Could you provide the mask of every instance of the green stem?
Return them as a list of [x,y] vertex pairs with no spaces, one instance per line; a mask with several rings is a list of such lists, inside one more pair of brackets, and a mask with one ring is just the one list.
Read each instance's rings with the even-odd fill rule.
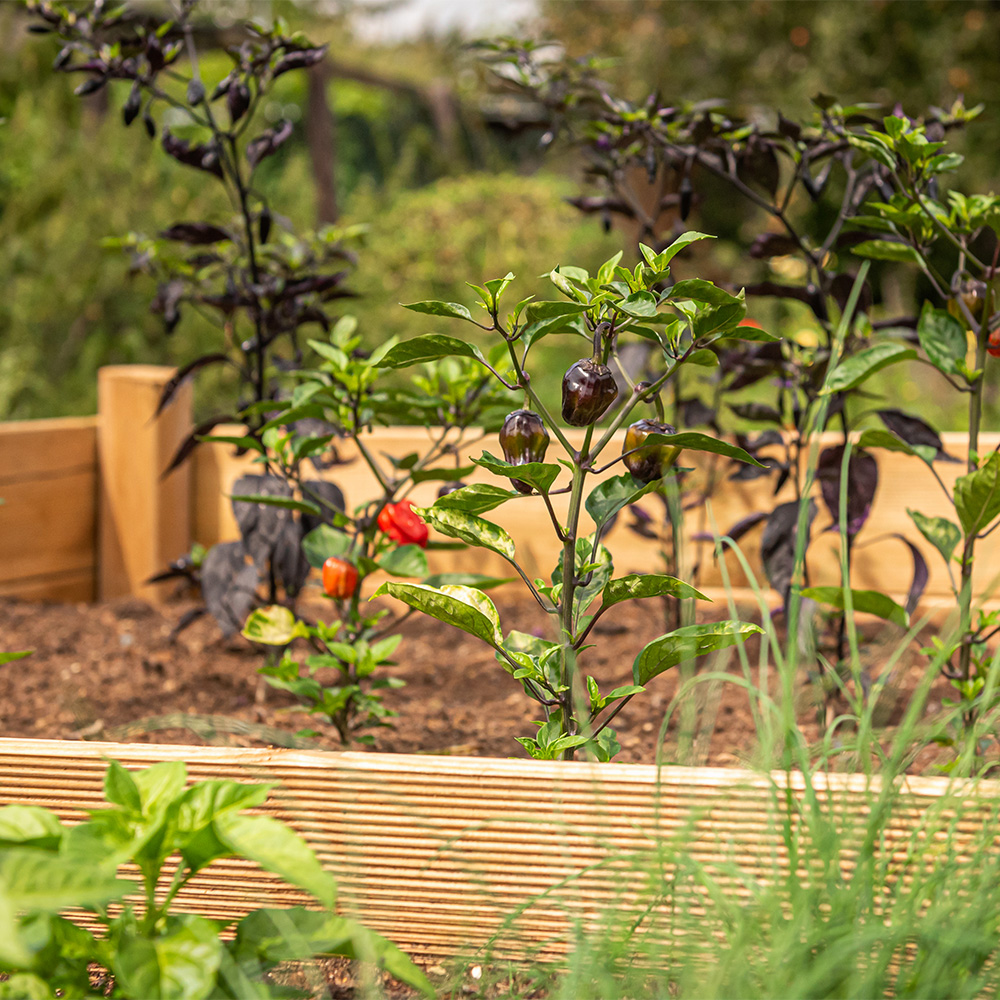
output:
[[530,384],[530,379],[523,370],[514,348],[514,342],[508,337],[507,341],[509,353],[517,376],[518,386],[524,390],[531,402],[533,409],[542,417],[543,421],[561,443],[568,455],[573,456],[575,451],[569,441]]
[[[574,467],[562,558],[562,570],[563,586],[560,596],[560,621],[563,638],[563,665],[561,683],[566,689],[560,694],[563,712],[561,732],[565,734],[573,734],[574,704],[574,690],[577,672],[576,651],[573,647],[575,594],[576,544],[582,501],[585,472],[579,462]],[[563,753],[563,758],[569,760],[575,756],[575,748],[568,748]],[[587,432],[584,448],[585,453],[592,431],[592,426]]]
[[[977,534],[974,529],[966,535],[962,551],[960,585],[958,597],[960,614],[960,631],[962,642],[959,653],[959,672],[966,683],[970,679],[972,648],[971,639],[972,597],[972,577]],[[972,387],[969,402],[969,424],[967,470],[970,475],[978,470],[978,442],[982,416],[983,376],[981,375]],[[976,340],[976,357],[974,368],[982,373],[985,367],[987,340],[982,331]],[[984,313],[987,317],[993,304],[992,282],[987,291]],[[965,714],[965,725],[970,726],[974,720],[973,712],[969,709]]]

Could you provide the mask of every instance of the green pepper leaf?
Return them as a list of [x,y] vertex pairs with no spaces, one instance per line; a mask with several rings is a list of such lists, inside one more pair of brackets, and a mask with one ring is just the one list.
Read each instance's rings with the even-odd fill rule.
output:
[[379,368],[402,368],[451,356],[468,357],[485,363],[485,359],[478,348],[460,339],[443,335],[432,334],[413,338],[398,344],[385,354],[378,363]]
[[603,606],[608,607],[625,600],[662,596],[670,596],[680,599],[692,599],[710,600],[701,592],[673,576],[657,574],[631,574],[621,578],[610,580],[606,585],[602,594]]
[[638,654],[633,663],[633,678],[636,684],[644,684],[654,677],[672,667],[701,655],[728,647],[744,641],[748,636],[764,632],[758,625],[734,620],[682,627],[651,642]]
[[515,548],[513,540],[508,532],[498,525],[483,518],[454,509],[440,508],[434,506],[427,508],[414,508],[415,512],[440,532],[468,543],[494,551],[511,561],[515,559]]
[[285,646],[298,637],[308,637],[308,627],[298,620],[289,608],[279,605],[274,605],[263,608],[255,609],[248,617],[241,633],[247,639],[264,645],[277,646]]
[[481,459],[473,459],[474,464],[482,467],[495,474],[522,481],[528,484],[541,493],[547,493],[560,473],[560,468],[557,464],[538,462],[529,462],[517,465],[512,464],[498,458],[487,452],[483,452]]
[[881,343],[865,349],[845,360],[831,373],[821,391],[821,395],[827,395],[853,388],[884,367],[903,361],[914,360],[918,356],[915,349],[896,343]]
[[742,298],[733,295],[711,282],[704,279],[685,279],[675,283],[669,291],[668,299],[689,299],[707,304],[715,307],[739,305],[743,304]]
[[950,562],[956,547],[961,540],[961,531],[959,527],[944,517],[931,517],[914,510],[907,508],[907,512],[922,535],[929,542],[938,550],[946,562]]
[[868,240],[857,244],[851,248],[852,253],[858,256],[870,259],[915,263],[919,264],[921,260],[919,253],[911,246],[905,243],[887,240]]
[[472,321],[472,316],[467,307],[461,304],[442,300],[425,300],[408,304],[402,304],[404,308],[415,312],[452,318],[458,318]]
[[425,577],[429,571],[425,552],[421,547],[415,544],[406,544],[389,551],[377,561],[379,568],[392,575],[406,577]]
[[660,479],[647,484],[640,484],[629,472],[618,476],[608,478],[597,484],[586,498],[585,507],[598,528],[626,506],[630,505],[643,496],[655,491],[660,485]]
[[641,290],[628,296],[615,304],[615,308],[632,318],[643,319],[656,317],[658,310],[657,297],[650,292]]
[[654,256],[650,265],[662,271],[678,253],[692,243],[703,240],[716,238],[715,236],[691,230],[682,234],[662,251]]
[[929,465],[934,461],[937,456],[938,450],[931,445],[911,445],[904,441],[897,435],[891,431],[877,428],[870,428],[863,432],[857,444],[859,448],[879,447],[891,451],[902,453],[919,458]]
[[[877,591],[852,589],[850,591],[853,610],[874,615],[904,628],[908,627],[909,617],[905,609],[886,595]],[[845,610],[845,596],[843,587],[824,586],[805,588],[802,592],[802,596],[833,607],[839,610]]]
[[743,449],[699,432],[682,432],[674,434],[649,433],[643,440],[643,446],[666,444],[689,450],[700,451],[718,454],[743,462],[763,468],[764,466]]
[[502,642],[499,617],[495,607],[486,595],[472,587],[456,586],[430,587],[426,585],[386,581],[376,591],[372,598],[387,594],[401,600],[409,606],[447,624],[454,626],[485,641],[495,648]]
[[318,505],[309,501],[299,500],[287,497],[263,494],[246,494],[244,495],[232,495],[228,498],[234,503],[240,502],[277,507],[284,509],[306,513],[318,516],[322,513]]
[[952,374],[958,371],[958,362],[965,362],[968,348],[968,340],[966,330],[960,322],[946,311],[933,308],[930,303],[925,303],[918,321],[917,331],[920,344],[932,364],[945,374]]
[[326,524],[322,524],[313,529],[302,538],[302,549],[310,566],[320,569],[329,557],[343,557],[348,553],[351,547],[351,538],[344,532]]
[[424,585],[437,588],[448,585],[473,587],[480,590],[487,590],[516,581],[516,577],[497,578],[476,573],[457,573],[441,573],[428,576],[421,581]]
[[1000,453],[994,451],[983,466],[974,472],[959,478],[954,485],[954,498],[961,525],[967,536],[980,533],[1000,512]]
[[439,509],[452,509],[471,514],[480,514],[495,508],[519,495],[512,491],[490,484],[470,484],[437,499],[433,506]]

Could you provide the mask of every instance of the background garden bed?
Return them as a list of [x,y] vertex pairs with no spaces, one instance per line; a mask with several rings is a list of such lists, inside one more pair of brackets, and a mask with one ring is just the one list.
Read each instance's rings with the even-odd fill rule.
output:
[[[102,368],[99,387],[100,411],[96,417],[0,423],[0,532],[0,594],[36,600],[77,601],[136,595],[155,601],[169,596],[171,586],[145,582],[197,542],[206,546],[239,537],[228,497],[236,477],[255,469],[249,456],[236,457],[230,444],[204,444],[194,450],[190,461],[164,476],[173,454],[192,429],[190,386],[184,386],[164,413],[154,417],[161,390],[175,372],[170,367],[137,365]],[[906,512],[909,507],[931,516],[950,516],[947,501],[930,471],[918,459],[874,448],[880,479],[872,511],[852,554],[853,587],[880,590],[904,601],[910,582],[911,560],[899,536],[928,549]],[[732,482],[727,462],[696,452],[686,452],[684,459],[702,480],[711,461],[716,463],[718,482],[709,507],[689,511],[686,526],[689,561],[700,563],[699,586],[719,589],[726,581],[714,559],[712,542],[694,538],[716,529],[723,534],[745,516],[794,498],[790,484],[774,495],[772,477]],[[512,534],[526,569],[546,576],[557,555],[544,507],[536,496],[507,505],[490,515]],[[659,545],[630,531],[624,514],[605,540],[620,572],[660,571]],[[340,447],[342,463],[324,474],[342,486],[350,506],[376,494],[371,474],[346,443]],[[477,550],[432,553],[431,572],[470,571],[509,575],[509,566],[499,555]],[[399,457],[426,445],[429,432],[424,428],[375,428],[368,447]],[[813,585],[840,584],[838,542],[832,533],[809,547],[809,566]],[[930,551],[923,607],[950,609],[955,606],[943,561]],[[982,539],[974,587],[983,596],[996,590],[995,567],[1000,561],[1000,537],[994,534]],[[758,552],[762,524],[741,542],[757,580],[765,581]],[[749,580],[732,554],[725,561],[729,582],[746,596]],[[937,472],[949,487],[965,469],[961,462],[938,462]],[[944,445],[954,456],[965,454],[965,434],[943,434]],[[500,448],[492,436],[467,448],[472,458]],[[426,483],[413,493],[417,503],[432,503],[436,484]],[[647,497],[640,504],[662,525],[663,507]],[[1000,446],[1000,432],[981,436],[982,452]],[[492,481],[490,474],[477,469],[468,482]],[[816,527],[825,527],[825,512]]]

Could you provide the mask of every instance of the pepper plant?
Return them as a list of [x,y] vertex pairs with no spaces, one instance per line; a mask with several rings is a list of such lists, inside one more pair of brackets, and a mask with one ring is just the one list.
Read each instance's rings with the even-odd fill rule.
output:
[[[230,377],[228,407],[201,421],[181,445],[164,474],[179,465],[221,423],[244,423],[246,432],[230,441],[243,450],[260,446],[275,401],[287,391],[287,370],[303,362],[306,330],[331,330],[330,303],[349,294],[343,286],[352,257],[347,248],[356,233],[327,225],[316,231],[299,231],[272,206],[259,169],[295,137],[293,122],[261,123],[274,83],[287,73],[308,68],[323,60],[327,46],[313,46],[300,34],[291,34],[280,17],[269,29],[247,19],[228,29],[237,42],[226,49],[232,68],[216,81],[203,78],[198,45],[212,34],[199,31],[197,0],[161,6],[30,0],[31,30],[57,38],[61,46],[53,62],[56,71],[85,77],[75,92],[82,97],[129,84],[120,115],[126,128],[141,120],[144,131],[172,160],[192,170],[223,195],[231,210],[206,219],[171,220],[157,235],[135,233],[104,239],[104,245],[127,252],[133,272],[150,275],[157,283],[152,305],[170,335],[189,314],[197,314],[217,327],[218,340],[211,350],[185,362],[161,393],[157,413],[168,405],[183,381],[210,370]],[[303,585],[308,567],[299,550],[308,522],[260,506],[262,497],[292,498],[288,481],[265,462],[258,477],[236,483],[234,509],[242,539],[213,547],[196,560],[182,559],[154,580],[186,575],[200,582],[207,608],[227,636],[240,629],[262,586],[271,602],[282,592],[291,604]],[[316,479],[313,486],[335,508],[340,496]],[[314,428],[302,426],[298,437],[308,438]]]
[[[958,626],[951,635],[934,637],[931,651],[944,661],[943,671],[957,690],[960,728],[970,733],[987,706],[982,702],[993,657],[986,643],[1000,632],[1000,615],[977,608],[973,581],[977,544],[1000,526],[1000,452],[981,453],[983,407],[991,357],[1000,356],[1000,317],[997,294],[997,267],[1000,256],[1000,198],[992,194],[967,195],[955,189],[941,191],[948,177],[962,160],[928,124],[893,114],[863,133],[844,138],[880,165],[890,181],[884,199],[867,204],[867,213],[852,220],[852,225],[878,235],[854,249],[863,256],[898,261],[918,269],[929,292],[916,324],[916,339],[887,339],[855,355],[834,374],[836,390],[858,386],[877,370],[905,361],[919,360],[967,399],[968,443],[964,472],[950,488],[937,474],[933,463],[942,454],[940,435],[924,421],[916,420],[863,432],[858,445],[902,452],[923,461],[934,474],[955,517],[929,516],[915,510],[908,511],[918,531],[944,560],[959,614]],[[956,736],[941,734],[944,742],[954,742]]]
[[[33,805],[7,805],[0,809],[0,990],[2,997],[83,998],[97,995],[133,1000],[161,997],[269,998],[291,995],[268,976],[280,963],[340,954],[377,964],[424,995],[435,995],[426,977],[395,945],[354,920],[335,914],[336,884],[305,841],[275,817],[245,813],[264,804],[272,785],[219,780],[196,782],[188,787],[184,762],[163,762],[133,773],[112,760],[103,780],[106,806],[91,811],[89,819],[77,825],[64,824],[49,810]],[[234,856],[248,859],[312,895],[315,907],[257,908],[232,926],[176,908],[177,894],[213,861]],[[87,930],[61,914],[76,907],[87,912],[100,931]],[[119,878],[118,867],[132,865],[139,878]]]
[[[385,609],[373,611],[367,603],[369,577],[375,573],[421,579],[425,585],[462,584],[487,588],[501,582],[479,574],[431,575],[424,549],[453,543],[430,542],[427,523],[415,512],[410,494],[418,484],[438,482],[442,491],[454,490],[474,467],[459,465],[462,452],[498,427],[506,394],[468,358],[449,358],[427,365],[409,389],[384,390],[377,383],[381,355],[393,348],[395,341],[386,342],[372,357],[362,355],[352,318],[336,323],[327,340],[311,342],[322,362],[298,372],[296,389],[273,411],[257,448],[259,461],[266,461],[291,484],[295,495],[280,499],[271,516],[291,515],[294,508],[311,526],[301,542],[305,563],[321,572],[323,590],[332,603],[331,620],[311,622],[298,617],[286,606],[270,605],[251,612],[242,635],[279,653],[260,672],[272,686],[293,692],[314,715],[331,723],[344,745],[352,741],[372,743],[375,737],[363,730],[385,725],[395,713],[384,706],[381,692],[403,684],[400,678],[382,676],[402,638],[397,629],[402,619]],[[374,489],[348,512],[324,504],[324,495],[311,480],[301,480],[302,454],[318,452],[349,439],[372,474]],[[401,456],[378,455],[367,439],[374,422],[432,427],[424,449]],[[303,439],[295,429],[307,419],[325,430]],[[292,643],[302,639],[312,650],[303,660]]]
[[[517,738],[534,758],[572,758],[578,750],[608,761],[620,748],[610,721],[655,677],[681,662],[735,644],[761,629],[757,625],[731,620],[682,627],[663,635],[638,652],[633,663],[633,683],[602,692],[597,678],[583,673],[582,665],[598,619],[621,601],[668,595],[676,599],[704,598],[693,586],[667,574],[631,574],[615,578],[612,557],[601,536],[617,513],[642,496],[665,488],[663,479],[675,476],[676,449],[708,451],[752,464],[756,460],[743,449],[698,431],[676,434],[638,418],[639,407],[655,406],[659,396],[688,365],[717,365],[717,351],[737,337],[771,342],[772,335],[744,324],[744,294],[734,295],[703,279],[687,279],[667,286],[672,258],[705,235],[691,231],[660,252],[641,246],[643,258],[632,271],[621,266],[619,253],[592,275],[580,267],[558,266],[548,276],[564,298],[557,301],[520,300],[501,318],[502,299],[514,275],[474,285],[486,318],[481,322],[462,304],[439,301],[416,302],[407,307],[418,312],[465,321],[499,340],[488,356],[470,341],[434,333],[391,346],[377,361],[382,368],[405,368],[434,358],[473,358],[497,383],[523,402],[507,416],[498,435],[504,459],[486,451],[473,463],[513,485],[473,484],[451,491],[417,512],[438,532],[497,553],[507,560],[552,623],[550,639],[504,629],[490,597],[475,586],[387,581],[377,591],[484,640],[493,648],[497,661],[541,708],[537,734]],[[504,529],[481,515],[507,502],[543,504],[562,552],[548,579],[530,579],[519,564],[513,540]],[[582,338],[589,353],[569,369],[562,385],[561,422],[532,386],[531,348],[553,333]],[[632,385],[620,397],[608,370],[617,365],[621,346],[637,337],[653,344],[661,371],[649,381]],[[609,458],[607,452],[629,420],[632,446]],[[583,443],[576,448],[561,424],[582,428]],[[561,495],[569,501],[565,516],[558,515],[552,500]],[[554,442],[562,453],[555,463],[547,451]],[[594,483],[594,477],[617,468],[625,470]]]
[[[870,130],[881,131],[883,117],[876,104],[847,104],[823,93],[813,97],[813,114],[792,120],[778,110],[746,118],[717,101],[694,103],[654,94],[636,102],[602,80],[599,59],[566,59],[554,46],[505,38],[480,45],[485,61],[495,70],[496,85],[526,97],[548,113],[542,145],[561,140],[586,156],[586,192],[571,201],[582,212],[599,216],[609,229],[613,219],[625,219],[625,229],[659,247],[694,214],[704,226],[710,219],[741,241],[743,229],[756,233],[746,246],[744,289],[750,301],[782,301],[789,316],[805,316],[816,338],[733,345],[716,370],[677,381],[668,401],[670,419],[679,426],[724,426],[726,410],[737,419],[736,440],[767,467],[710,468],[702,483],[691,482],[668,508],[667,530],[659,530],[642,510],[634,512],[637,531],[664,540],[668,565],[679,565],[678,513],[696,508],[728,479],[772,478],[776,493],[789,482],[795,499],[748,516],[724,532],[735,541],[763,523],[760,553],[765,573],[787,609],[799,526],[798,509],[808,479],[805,461],[833,357],[835,332],[858,272],[857,256],[876,261],[839,349],[844,359],[892,351],[892,338],[920,341],[918,313],[873,317],[886,278],[917,261],[908,248],[883,239],[878,206],[901,192],[898,166],[891,155],[873,155]],[[817,460],[820,494],[835,530],[839,524],[842,475],[849,503],[844,537],[848,574],[857,537],[867,519],[879,480],[875,457],[859,446],[844,463],[848,435],[857,423],[859,384],[838,376],[835,392],[826,396],[827,429],[839,429],[842,441],[822,449]],[[981,114],[958,99],[948,108],[929,108],[920,124],[934,163],[924,178],[930,205],[940,173],[956,165],[955,155],[939,153],[941,142]],[[948,461],[939,436],[919,415],[885,404],[875,409],[886,433],[916,446],[933,447],[935,461]],[[842,612],[835,616],[828,651],[835,672],[846,667],[850,623]],[[907,607],[914,608],[927,576],[922,554],[901,535],[914,560]],[[824,669],[823,685],[832,692],[837,682]],[[969,280],[960,261],[955,280],[964,285]]]

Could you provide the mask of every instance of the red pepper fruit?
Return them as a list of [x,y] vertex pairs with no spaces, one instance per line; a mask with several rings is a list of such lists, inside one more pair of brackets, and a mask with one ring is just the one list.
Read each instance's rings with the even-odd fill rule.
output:
[[351,597],[357,585],[359,573],[356,567],[348,561],[337,557],[330,557],[324,563],[322,569],[322,581],[324,592],[330,597],[337,599],[345,599]]
[[416,544],[422,548],[427,547],[429,532],[427,525],[412,509],[412,503],[408,498],[395,503],[387,503],[379,513],[377,521],[378,527],[395,542],[399,544]]
[[1000,328],[990,331],[987,343],[987,353],[993,357],[1000,357]]

